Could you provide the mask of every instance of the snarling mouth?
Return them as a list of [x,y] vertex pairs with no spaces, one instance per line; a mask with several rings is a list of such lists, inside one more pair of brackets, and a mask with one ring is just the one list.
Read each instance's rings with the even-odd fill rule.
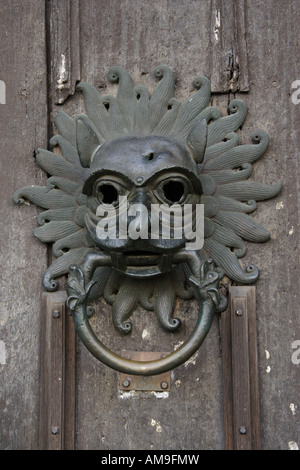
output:
[[146,251],[129,251],[121,253],[111,253],[112,266],[119,271],[129,276],[139,278],[152,277],[171,271],[174,266],[172,261],[174,253],[165,254],[161,253]]

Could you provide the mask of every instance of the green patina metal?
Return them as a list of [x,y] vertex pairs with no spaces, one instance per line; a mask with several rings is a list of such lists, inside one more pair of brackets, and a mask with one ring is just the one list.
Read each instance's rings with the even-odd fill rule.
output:
[[[281,189],[281,183],[270,186],[249,179],[253,169],[252,164],[264,154],[268,147],[269,139],[266,133],[260,130],[253,134],[251,144],[240,144],[237,132],[247,116],[247,105],[239,100],[232,100],[228,108],[228,115],[224,116],[218,108],[210,105],[210,81],[204,76],[196,77],[193,83],[196,91],[183,104],[174,98],[175,81],[173,72],[164,64],[155,69],[155,76],[159,81],[151,95],[145,87],[136,85],[128,72],[120,66],[112,67],[108,74],[108,81],[119,84],[117,95],[101,96],[96,88],[84,81],[77,87],[83,94],[86,112],[73,119],[61,110],[54,121],[60,133],[51,139],[50,144],[61,148],[61,155],[42,149],[37,153],[37,164],[50,175],[45,186],[27,186],[16,191],[13,197],[14,203],[21,204],[26,199],[46,210],[38,215],[38,227],[33,234],[41,241],[53,244],[53,254],[56,258],[46,271],[43,280],[44,287],[50,292],[58,288],[57,278],[67,274],[68,305],[73,312],[75,326],[83,342],[95,357],[115,369],[141,375],[156,374],[177,366],[189,358],[201,344],[208,332],[214,313],[225,309],[226,301],[218,292],[219,281],[225,275],[239,283],[253,283],[259,278],[259,269],[252,264],[243,270],[239,260],[246,254],[246,242],[266,242],[269,238],[268,231],[248,215],[257,208],[257,202],[276,196]],[[131,329],[130,317],[139,303],[144,309],[154,310],[161,325],[170,332],[180,327],[180,320],[173,317],[176,298],[199,300],[199,318],[194,331],[188,341],[177,351],[166,358],[148,363],[134,363],[112,353],[96,338],[89,325],[89,304],[101,296],[111,305],[114,324],[118,331],[128,333]],[[189,251],[184,248],[185,239],[154,240],[146,239],[100,240],[97,236],[97,207],[105,202],[106,190],[110,196],[109,202],[114,204],[116,195],[126,195],[129,205],[137,202],[146,206],[154,203],[204,204],[204,245],[199,251]],[[182,191],[179,196],[170,197],[164,189],[169,181],[181,185]]]

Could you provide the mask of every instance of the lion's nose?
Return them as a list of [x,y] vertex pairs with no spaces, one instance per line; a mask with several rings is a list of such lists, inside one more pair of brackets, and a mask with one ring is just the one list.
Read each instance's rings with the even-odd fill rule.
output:
[[147,206],[151,203],[150,198],[149,192],[148,188],[140,188],[136,187],[129,198],[129,205],[136,204],[143,204],[146,206]]
[[[128,206],[128,230],[133,233],[130,233],[131,238],[135,239],[138,238],[148,238],[148,232],[150,228],[151,218],[151,207],[149,194],[146,188],[136,188],[130,199]],[[140,237],[137,237],[139,233]]]

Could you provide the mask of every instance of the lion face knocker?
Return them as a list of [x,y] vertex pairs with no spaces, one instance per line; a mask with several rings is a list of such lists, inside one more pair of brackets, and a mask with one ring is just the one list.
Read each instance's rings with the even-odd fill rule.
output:
[[[35,235],[40,241],[53,243],[53,253],[57,258],[46,271],[43,282],[48,291],[57,289],[57,278],[67,273],[67,305],[71,309],[75,326],[80,338],[91,353],[102,362],[119,371],[139,375],[153,375],[167,371],[185,362],[200,346],[208,333],[215,313],[226,309],[226,299],[218,292],[219,281],[225,275],[237,282],[254,283],[259,275],[259,269],[252,265],[244,271],[238,260],[247,252],[244,240],[259,242],[267,241],[270,233],[247,215],[256,209],[256,202],[274,197],[281,190],[281,184],[269,186],[248,179],[252,173],[252,163],[263,155],[269,144],[268,136],[261,130],[253,135],[251,144],[240,145],[236,131],[246,119],[247,107],[241,100],[233,100],[229,106],[229,115],[223,116],[218,108],[210,106],[210,81],[201,75],[193,81],[197,91],[181,105],[174,97],[174,74],[166,65],[156,68],[155,76],[160,79],[150,98],[146,87],[135,85],[130,75],[121,67],[112,67],[108,74],[109,82],[118,83],[118,96],[101,96],[93,86],[83,82],[78,85],[83,94],[87,115],[79,115],[74,120],[61,111],[54,120],[61,134],[50,139],[53,146],[59,145],[62,155],[40,149],[36,161],[50,176],[45,187],[29,186],[16,191],[13,201],[21,204],[25,198],[46,210],[39,215]],[[180,327],[180,319],[173,318],[176,298],[189,299],[196,297],[199,303],[198,321],[191,335],[183,345],[171,354],[158,360],[145,362],[131,361],[115,354],[104,346],[95,335],[89,324],[90,303],[101,296],[112,305],[113,324],[119,332],[130,333],[132,325],[129,319],[139,303],[146,310],[154,310],[162,327],[172,332]]]
[[[87,195],[87,209],[85,219],[87,231],[97,247],[101,250],[113,252],[112,263],[114,268],[128,275],[143,278],[163,273],[169,264],[170,269],[175,252],[182,248],[187,240],[182,229],[182,210],[186,205],[193,210],[200,202],[202,190],[197,174],[197,165],[185,147],[174,140],[155,136],[149,137],[123,137],[103,145],[96,150],[90,166],[91,174],[83,186],[83,193]],[[111,218],[101,218],[106,212],[110,213]],[[206,124],[204,120],[202,126],[206,132]],[[122,160],[122,170],[117,168]],[[162,217],[168,213],[169,219]],[[143,266],[141,256],[145,260]],[[105,223],[108,230],[104,231]],[[173,234],[176,229],[179,233]],[[152,265],[156,258],[155,266]],[[151,270],[148,266],[154,266]]]

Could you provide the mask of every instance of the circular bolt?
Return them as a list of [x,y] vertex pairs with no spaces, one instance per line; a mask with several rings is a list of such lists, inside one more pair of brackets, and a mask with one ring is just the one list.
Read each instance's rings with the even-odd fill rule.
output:
[[125,379],[122,384],[123,386],[127,388],[127,386],[128,388],[130,384],[130,380],[126,379]]
[[51,429],[51,433],[55,435],[58,434],[59,430],[59,428],[57,427],[52,427]]
[[168,383],[166,381],[162,381],[160,385],[162,389],[167,389],[168,387]]
[[236,313],[237,316],[242,316],[243,313],[242,310],[237,310]]
[[95,312],[94,308],[92,306],[88,306],[87,309],[87,316],[90,318]]
[[55,318],[59,318],[60,316],[60,314],[58,310],[54,310],[52,314],[53,317]]
[[246,434],[247,430],[246,427],[243,426],[242,425],[239,429],[240,434]]

